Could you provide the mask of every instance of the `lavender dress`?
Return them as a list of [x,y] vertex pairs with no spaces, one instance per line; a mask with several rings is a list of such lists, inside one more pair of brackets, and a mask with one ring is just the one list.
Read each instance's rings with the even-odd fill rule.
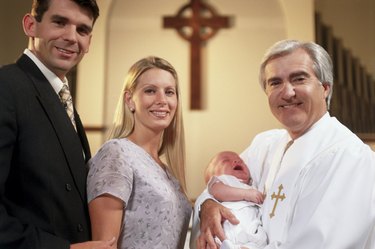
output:
[[95,198],[103,194],[109,194],[123,200],[125,207],[125,215],[122,225],[119,241],[119,248],[124,249],[140,249],[144,248],[163,249],[180,249],[184,247],[185,240],[192,208],[187,198],[179,191],[180,186],[177,180],[170,174],[164,171],[153,159],[149,154],[140,147],[127,139],[112,139],[105,143],[98,152],[89,162],[89,172],[87,181],[88,197],[89,202]]

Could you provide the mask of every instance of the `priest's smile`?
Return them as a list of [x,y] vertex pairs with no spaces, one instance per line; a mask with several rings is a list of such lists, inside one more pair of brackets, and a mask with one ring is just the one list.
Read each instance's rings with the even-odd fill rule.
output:
[[300,103],[293,103],[280,105],[280,108],[289,109],[300,106],[301,105],[302,105],[301,101]]

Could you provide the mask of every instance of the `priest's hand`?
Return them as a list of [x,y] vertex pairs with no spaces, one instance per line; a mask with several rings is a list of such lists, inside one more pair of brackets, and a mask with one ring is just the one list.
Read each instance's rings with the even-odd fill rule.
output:
[[239,220],[233,215],[231,211],[220,204],[214,201],[209,199],[204,202],[201,206],[200,215],[200,234],[197,241],[197,249],[204,249],[208,248],[213,249],[217,248],[216,244],[213,237],[218,237],[220,241],[224,241],[226,238],[222,226],[222,222],[226,220],[233,224],[238,224]]

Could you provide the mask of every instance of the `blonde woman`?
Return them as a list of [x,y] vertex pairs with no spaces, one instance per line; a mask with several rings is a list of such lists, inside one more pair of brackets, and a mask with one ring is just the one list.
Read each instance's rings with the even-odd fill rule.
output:
[[118,248],[145,248],[178,249],[183,248],[185,240],[192,207],[187,198],[184,168],[185,157],[184,134],[177,73],[171,64],[165,60],[157,57],[147,57],[137,62],[131,67],[125,80],[124,88],[121,94],[114,119],[113,127],[110,134],[110,138],[89,162],[88,189],[88,197],[93,239],[116,238],[118,243]]

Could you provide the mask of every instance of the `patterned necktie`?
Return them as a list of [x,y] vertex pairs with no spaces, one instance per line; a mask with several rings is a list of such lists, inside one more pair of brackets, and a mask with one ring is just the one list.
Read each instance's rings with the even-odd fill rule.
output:
[[75,129],[76,129],[76,127],[74,115],[73,103],[71,94],[69,90],[69,87],[67,83],[63,83],[63,86],[59,93],[60,98],[63,105]]

